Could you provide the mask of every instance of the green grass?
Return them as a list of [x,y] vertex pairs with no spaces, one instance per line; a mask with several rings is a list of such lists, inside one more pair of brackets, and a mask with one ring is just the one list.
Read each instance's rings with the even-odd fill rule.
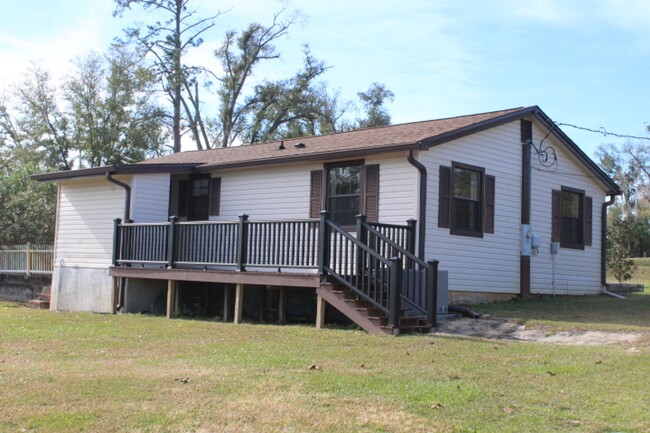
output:
[[530,326],[543,326],[551,331],[582,330],[622,331],[644,332],[650,329],[650,258],[635,259],[638,269],[631,282],[645,284],[647,288],[644,292],[623,294],[627,298],[623,300],[603,295],[591,296],[540,296],[526,301],[516,300],[500,303],[484,304],[476,307],[478,312],[512,319],[520,323]]
[[[579,347],[433,336],[374,337],[362,332],[343,330],[320,330],[298,326],[241,325],[130,315],[102,315],[29,310],[11,303],[0,303],[0,432],[488,432],[646,432],[650,430],[650,344],[638,345],[634,351],[625,346]],[[648,332],[641,322],[623,325]],[[611,322],[625,322],[611,315]]]

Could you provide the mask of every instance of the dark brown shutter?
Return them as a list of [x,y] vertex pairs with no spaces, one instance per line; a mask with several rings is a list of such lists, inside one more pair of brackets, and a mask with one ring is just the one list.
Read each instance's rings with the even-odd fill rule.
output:
[[209,216],[220,216],[220,208],[221,186],[221,177],[216,177],[210,179],[210,207]]
[[491,175],[485,175],[485,210],[484,233],[494,233],[495,202],[495,177]]
[[368,222],[378,222],[378,212],[379,190],[379,165],[367,165],[365,168],[365,198],[364,203],[365,209],[364,209]]
[[310,190],[309,218],[320,218],[320,211],[323,210],[322,201],[322,184],[323,170],[315,170],[311,171]]
[[562,194],[560,190],[552,190],[552,227],[551,242],[560,242],[561,240],[560,228],[561,222],[561,202]]
[[446,228],[450,228],[451,191],[451,167],[440,166],[439,171],[439,197],[438,220],[438,227]]
[[179,181],[178,186],[178,206],[177,217],[187,217],[188,201],[188,195],[189,181],[186,179]]
[[592,209],[593,201],[592,197],[584,196],[584,220],[583,227],[584,231],[583,238],[584,242],[584,246],[592,246],[592,232],[593,228]]

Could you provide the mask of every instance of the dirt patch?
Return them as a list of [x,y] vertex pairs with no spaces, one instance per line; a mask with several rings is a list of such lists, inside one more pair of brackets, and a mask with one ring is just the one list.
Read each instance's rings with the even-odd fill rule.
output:
[[591,345],[632,344],[638,341],[644,335],[640,333],[628,332],[577,331],[567,331],[550,334],[548,329],[540,328],[527,329],[526,326],[501,318],[489,317],[476,319],[466,318],[440,322],[436,333],[443,334],[459,335],[492,339],[504,339],[573,345]]

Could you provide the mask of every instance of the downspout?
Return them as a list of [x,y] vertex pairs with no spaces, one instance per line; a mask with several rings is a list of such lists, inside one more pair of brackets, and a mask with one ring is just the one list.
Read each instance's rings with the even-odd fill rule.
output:
[[606,289],[606,274],[607,246],[606,238],[607,236],[607,208],[613,204],[615,200],[615,195],[609,195],[609,200],[603,203],[601,209],[601,279],[602,293],[620,299],[625,299],[625,297],[619,294],[611,292]]
[[117,180],[113,178],[111,172],[106,172],[105,176],[108,181],[117,185],[125,189],[126,198],[125,196],[124,218],[123,222],[131,222],[130,215],[131,190],[130,186],[127,184]]
[[[129,185],[123,182],[117,180],[113,178],[110,172],[106,172],[105,176],[108,181],[121,187],[125,190],[124,222],[131,222],[130,215],[131,189]],[[126,278],[120,278],[120,285],[118,293],[118,297],[117,302],[115,306],[115,311],[118,311],[123,308],[124,301],[125,297]]]
[[428,174],[425,166],[413,157],[413,149],[411,149],[407,157],[408,162],[418,170],[420,174],[419,195],[418,224],[418,257],[424,261],[425,250],[426,216],[427,186],[427,178]]

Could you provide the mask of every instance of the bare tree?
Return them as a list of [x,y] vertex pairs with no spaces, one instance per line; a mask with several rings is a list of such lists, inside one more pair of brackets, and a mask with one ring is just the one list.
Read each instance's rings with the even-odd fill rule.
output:
[[[199,150],[209,146],[205,125],[200,113],[199,87],[197,77],[199,72],[212,73],[198,66],[189,66],[184,63],[184,57],[188,50],[200,46],[203,42],[203,35],[215,25],[215,20],[222,12],[204,18],[196,17],[196,12],[188,7],[190,0],[115,0],[117,7],[112,15],[120,16],[134,5],[139,5],[145,10],[157,10],[167,17],[163,22],[158,21],[143,28],[133,27],[125,29],[126,41],[119,41],[122,43],[135,42],[143,46],[147,55],[152,59],[154,72],[160,77],[164,90],[172,103],[173,152],[181,152],[181,139],[184,127],[183,117]],[[181,112],[185,110],[185,117]]]

